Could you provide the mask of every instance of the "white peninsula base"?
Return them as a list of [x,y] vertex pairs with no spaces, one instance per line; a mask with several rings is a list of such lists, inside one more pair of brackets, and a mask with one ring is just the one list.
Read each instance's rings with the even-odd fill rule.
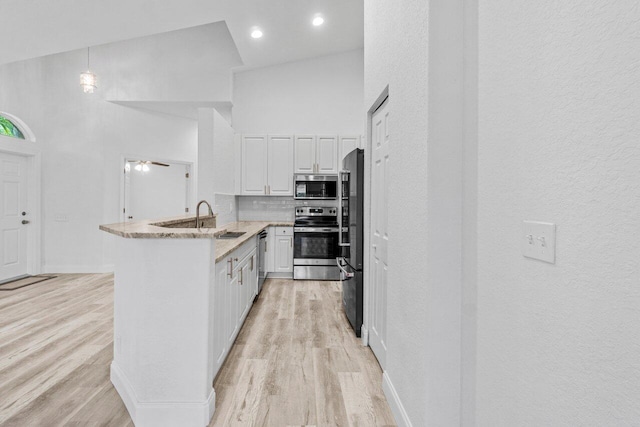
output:
[[145,238],[118,238],[114,301],[114,357],[111,367],[111,380],[124,402],[136,427],[161,426],[201,427],[208,425],[213,415],[215,406],[215,392],[213,388],[213,347],[211,310],[215,275],[215,239]]

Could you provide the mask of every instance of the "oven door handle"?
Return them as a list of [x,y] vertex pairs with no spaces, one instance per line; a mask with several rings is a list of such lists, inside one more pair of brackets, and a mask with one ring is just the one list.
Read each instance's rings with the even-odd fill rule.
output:
[[305,227],[294,227],[294,233],[297,232],[307,232],[328,233],[332,233],[337,232],[340,230],[337,228],[325,228]]
[[352,278],[355,276],[355,273],[351,273],[347,271],[344,267],[343,262],[346,264],[346,261],[345,263],[344,258],[338,257],[337,259],[336,257],[337,265],[341,271],[347,279]]

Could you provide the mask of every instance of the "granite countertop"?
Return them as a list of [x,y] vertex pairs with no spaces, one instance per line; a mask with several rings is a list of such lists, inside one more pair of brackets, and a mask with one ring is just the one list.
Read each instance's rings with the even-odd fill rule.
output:
[[[176,223],[192,220],[195,222],[195,216],[191,214],[161,219],[136,221],[132,222],[125,222],[103,225],[98,226],[100,230],[125,238],[214,238],[224,233],[226,229],[224,227],[216,228],[203,228],[199,229],[193,228],[174,228]],[[215,222],[215,216],[207,216],[200,217],[202,220]]]
[[[226,232],[246,232],[241,236],[234,239],[217,239],[215,249],[215,262],[219,261],[269,226],[277,226],[292,227],[294,222],[280,221],[246,221],[230,223],[223,226],[212,228],[173,228],[176,224],[189,220],[196,220],[192,214],[158,220],[149,220],[101,225],[100,230],[125,238],[214,238]],[[216,217],[204,216],[201,219],[212,221]]]
[[216,240],[215,254],[215,258],[216,263],[220,261],[236,249],[265,229],[270,226],[275,226],[292,227],[294,222],[262,221],[244,221],[242,222],[229,223],[222,227],[226,229],[227,232],[245,232],[245,234],[235,239],[220,239]]

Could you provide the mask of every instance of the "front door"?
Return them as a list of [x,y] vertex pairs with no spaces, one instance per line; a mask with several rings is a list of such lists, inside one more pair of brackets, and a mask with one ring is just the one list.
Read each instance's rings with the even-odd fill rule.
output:
[[0,281],[5,281],[14,278],[27,275],[27,230],[28,226],[27,205],[27,161],[25,157],[0,153],[0,277]]
[[387,99],[380,108],[373,113],[372,120],[372,167],[371,212],[371,243],[370,252],[371,256],[370,295],[369,307],[370,313],[370,327],[369,344],[384,370],[387,350],[386,337],[386,329],[388,270],[388,243],[389,239],[387,214],[388,198],[389,131],[388,125],[389,115],[389,103]]

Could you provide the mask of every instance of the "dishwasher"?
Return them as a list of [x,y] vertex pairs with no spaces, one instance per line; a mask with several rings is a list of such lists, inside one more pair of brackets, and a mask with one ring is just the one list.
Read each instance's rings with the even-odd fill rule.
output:
[[258,260],[258,295],[261,291],[262,287],[267,275],[266,268],[267,237],[269,233],[265,230],[258,235],[259,242],[257,254]]

